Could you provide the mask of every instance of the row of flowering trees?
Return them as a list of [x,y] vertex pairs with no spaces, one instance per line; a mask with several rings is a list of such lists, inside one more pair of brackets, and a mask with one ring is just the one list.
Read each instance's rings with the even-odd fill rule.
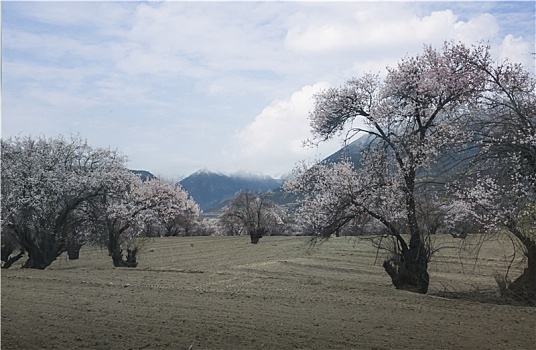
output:
[[1,213],[2,255],[3,267],[8,267],[27,254],[23,267],[43,269],[50,265],[62,252],[68,252],[71,258],[76,258],[82,244],[94,243],[106,246],[115,266],[136,267],[139,237],[150,235],[149,230],[165,230],[166,234],[171,234],[179,227],[190,227],[199,219],[200,209],[184,190],[175,184],[157,179],[143,181],[126,168],[126,158],[111,149],[93,148],[77,136],[69,139],[61,137],[53,138],[16,137],[1,141],[2,181]]
[[321,163],[296,167],[293,179],[284,184],[287,190],[303,196],[297,219],[315,235],[328,237],[351,225],[369,233],[378,232],[392,239],[391,254],[382,265],[398,289],[427,293],[429,283],[428,264],[434,249],[430,244],[430,235],[442,230],[448,232],[474,230],[514,235],[527,259],[527,269],[516,281],[503,280],[503,291],[536,303],[536,118],[535,77],[518,64],[493,61],[487,46],[468,47],[462,44],[446,43],[440,51],[429,46],[419,55],[402,59],[396,68],[389,68],[385,79],[372,73],[352,79],[340,87],[327,89],[316,96],[315,108],[310,114],[310,124],[317,143],[342,134],[347,143],[357,135],[367,138],[367,145],[357,166],[349,162]]
[[[502,292],[536,304],[536,78],[519,64],[492,61],[489,47],[446,43],[440,51],[429,46],[419,55],[402,59],[397,67],[388,69],[387,75],[366,74],[318,94],[314,110],[310,114],[310,124],[317,144],[343,134],[347,143],[359,135],[364,135],[364,149],[357,164],[347,161],[298,166],[283,188],[301,198],[295,221],[304,233],[324,237],[350,230],[387,237],[390,255],[382,265],[396,288],[423,293],[428,292],[429,280],[428,265],[434,252],[431,235],[440,231],[463,237],[469,232],[509,234],[513,237],[526,258],[526,269],[515,281],[498,278]],[[80,139],[59,139],[13,138],[2,142],[2,259],[6,267],[27,253],[26,268],[45,268],[64,251],[75,254],[82,244],[93,241],[105,245],[116,266],[136,266],[137,237],[157,228],[169,235],[177,235],[178,227],[188,231],[199,216],[199,208],[179,186],[159,180],[142,181],[125,168],[125,159],[112,150],[91,148]],[[286,213],[271,201],[270,196],[245,191],[238,194],[224,209],[219,221],[221,227],[230,234],[246,232],[255,244],[263,234],[295,230]]]

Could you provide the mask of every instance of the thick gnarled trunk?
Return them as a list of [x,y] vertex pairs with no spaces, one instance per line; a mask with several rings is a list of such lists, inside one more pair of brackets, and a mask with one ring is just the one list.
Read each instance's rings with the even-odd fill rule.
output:
[[111,257],[113,261],[114,267],[126,267],[133,268],[138,266],[136,254],[138,253],[138,248],[131,249],[127,249],[127,255],[126,260],[123,255],[123,251],[121,247],[120,238],[122,231],[113,231],[109,233],[108,250]]
[[400,252],[395,251],[392,256],[384,261],[383,266],[385,270],[391,278],[393,285],[398,289],[425,294],[427,293],[429,285],[429,275],[427,270],[430,257],[429,251],[421,237],[421,232],[418,225],[414,193],[415,179],[415,170],[411,169],[405,177],[405,181],[406,187],[405,191],[407,222],[410,233],[410,238],[409,247],[403,240],[399,233],[396,233],[397,238],[401,244],[402,248]]
[[136,255],[138,251],[137,248],[132,249],[127,249],[127,255],[126,260],[123,256],[123,252],[119,247],[117,251],[116,249],[112,255],[114,266],[115,267],[126,267],[133,268],[137,267],[138,264]]
[[28,258],[21,268],[38,269],[43,270],[52,264],[63,251],[62,249],[56,248],[48,250],[43,250],[37,246],[27,247],[26,250],[28,254]]
[[527,267],[521,275],[508,286],[508,290],[507,294],[509,297],[522,302],[529,305],[536,306],[536,264],[532,263]]
[[254,229],[250,229],[249,232],[252,244],[257,244],[262,237],[264,233],[265,230],[262,228],[252,228]]
[[68,241],[67,246],[66,248],[69,260],[75,260],[79,259],[81,249],[84,244],[79,241],[75,239],[72,239]]
[[428,290],[429,282],[429,275],[427,271],[428,263],[428,255],[424,246],[422,244],[418,247],[412,247],[411,244],[409,249],[404,249],[399,253],[395,253],[388,259],[384,261],[383,266],[385,270],[391,278],[393,285],[398,289],[419,293],[426,294]]
[[19,253],[15,255],[11,254],[16,251],[18,247],[11,240],[7,240],[1,248],[1,261],[3,261],[2,268],[6,269],[11,267],[14,263],[21,259],[25,254],[25,250],[19,247]]
[[21,268],[39,269],[43,270],[52,264],[65,250],[65,245],[63,239],[57,239],[55,235],[44,235],[39,239],[28,239],[20,243],[22,247],[28,254],[28,258]]
[[527,261],[527,266],[524,270],[523,273],[512,282],[507,281],[505,278],[498,278],[497,281],[499,285],[502,296],[529,305],[536,306],[536,241],[525,239],[523,243],[526,249]]
[[393,284],[397,289],[406,290],[410,292],[425,294],[428,292],[428,287],[430,283],[430,276],[428,273],[428,263],[430,259],[430,255],[428,249],[421,239],[421,236],[415,226],[408,246],[403,238],[399,235],[396,236],[402,249],[393,251],[391,257],[383,262],[383,267],[392,280]]

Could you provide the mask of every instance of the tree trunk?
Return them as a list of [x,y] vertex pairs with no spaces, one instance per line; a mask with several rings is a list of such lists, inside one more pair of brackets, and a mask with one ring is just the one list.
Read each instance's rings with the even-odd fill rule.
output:
[[39,242],[30,241],[24,242],[23,247],[28,254],[28,258],[21,268],[39,269],[43,270],[55,261],[59,255],[65,251],[63,242],[56,242],[55,237],[45,237]]
[[6,268],[4,269],[10,268],[13,264],[19,260],[24,256],[25,252],[22,248],[19,253],[16,255],[10,257],[11,252],[6,259],[2,258],[2,261],[4,261],[4,263],[2,266],[2,268]]
[[83,244],[78,242],[69,242],[69,243],[67,246],[67,252],[69,260],[75,260],[79,259],[80,251]]
[[536,240],[532,239],[531,238],[530,234],[523,232],[518,226],[518,222],[511,218],[509,223],[507,226],[510,231],[520,242],[524,246],[527,259],[527,266],[519,277],[512,282],[511,282],[505,277],[496,276],[496,279],[499,285],[501,295],[529,305],[536,306]]
[[133,249],[127,249],[127,257],[126,262],[125,262],[127,266],[125,267],[137,267],[138,263],[137,264],[137,260],[136,256],[138,251],[137,247]]
[[426,294],[429,286],[429,275],[427,271],[428,256],[426,249],[421,243],[418,245],[412,245],[410,242],[410,247],[404,249],[399,253],[394,253],[390,258],[385,260],[383,264],[384,269],[388,273],[392,280],[393,285],[398,289],[419,293]]
[[115,267],[123,267],[134,268],[138,265],[136,256],[138,251],[137,248],[132,249],[127,249],[127,256],[126,261],[123,257],[122,251],[119,247],[119,249],[115,251],[112,255],[113,262]]
[[502,292],[508,297],[532,306],[536,306],[536,241],[528,240],[528,239],[524,242],[527,252],[528,264],[523,273],[518,278],[508,285],[506,290]]
[[[429,285],[429,275],[427,271],[429,256],[429,252],[421,238],[421,232],[418,226],[418,221],[416,215],[416,205],[414,196],[415,174],[415,170],[411,169],[405,177],[405,181],[406,187],[405,191],[407,222],[410,233],[410,238],[409,247],[404,243],[400,252],[394,252],[392,256],[384,261],[383,266],[385,270],[391,278],[394,286],[398,289],[425,294],[427,293]],[[397,235],[398,240],[403,240],[401,236]]]
[[35,247],[27,248],[28,258],[21,268],[39,269],[43,270],[47,267],[52,264],[61,253],[53,251],[42,251],[37,247],[33,246]]
[[108,246],[109,254],[112,258],[114,267],[137,267],[137,262],[136,255],[138,251],[137,247],[131,250],[132,249],[127,249],[127,257],[125,261],[123,254],[123,250],[121,249],[121,245],[119,241],[119,235],[121,234],[115,233],[109,233],[109,239]]
[[80,248],[83,246],[81,244],[74,247],[69,247],[69,249],[67,249],[67,252],[69,260],[75,260],[79,259],[80,252]]
[[4,243],[1,248],[1,254],[0,252],[1,260],[2,261],[6,262],[10,259],[10,255],[16,250],[17,246],[11,240],[2,238],[4,239],[2,243]]
[[250,236],[252,245],[253,244],[257,244],[264,232],[264,229],[260,228],[255,228],[250,230]]

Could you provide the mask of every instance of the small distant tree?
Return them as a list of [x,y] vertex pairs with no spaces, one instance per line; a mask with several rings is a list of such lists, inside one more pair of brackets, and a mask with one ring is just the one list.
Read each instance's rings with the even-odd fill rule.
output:
[[[309,169],[296,169],[295,178],[285,186],[289,190],[305,195],[304,210],[312,219],[313,228],[320,236],[329,237],[354,220],[366,216],[383,226],[394,242],[390,257],[384,261],[383,266],[396,288],[423,293],[427,293],[429,282],[428,266],[433,250],[429,241],[430,230],[419,224],[419,203],[423,200],[430,201],[431,181],[422,181],[433,163],[447,151],[452,151],[468,142],[462,123],[467,113],[483,91],[485,80],[484,72],[474,68],[473,61],[488,62],[488,48],[480,46],[471,49],[461,44],[446,43],[441,51],[426,46],[422,54],[401,60],[397,67],[389,69],[385,80],[371,73],[351,80],[339,88],[326,89],[316,96],[315,108],[310,114],[311,127],[317,143],[326,141],[336,135],[343,135],[347,142],[357,135],[368,134],[370,139],[368,149],[362,154],[359,166],[355,169],[348,163],[316,165]],[[409,239],[404,234],[409,233]]]
[[238,234],[243,232],[249,235],[252,243],[257,244],[259,240],[264,234],[269,234],[283,224],[280,212],[271,200],[272,193],[270,192],[256,194],[251,191],[245,190],[238,193],[223,210],[219,220],[221,226],[229,228],[233,234]]
[[224,215],[220,215],[217,222],[218,231],[219,231],[221,235],[228,236],[237,236],[243,234],[242,224],[240,220],[236,216]]
[[165,236],[177,236],[181,235],[188,236],[199,226],[201,213],[199,206],[191,197],[189,197],[187,192],[179,187],[177,189],[177,195],[173,200],[173,202],[167,210],[160,210],[155,213],[157,222],[163,227]]
[[217,223],[217,221],[212,219],[200,218],[196,224],[193,230],[189,230],[188,233],[189,236],[215,236],[219,234],[219,229]]

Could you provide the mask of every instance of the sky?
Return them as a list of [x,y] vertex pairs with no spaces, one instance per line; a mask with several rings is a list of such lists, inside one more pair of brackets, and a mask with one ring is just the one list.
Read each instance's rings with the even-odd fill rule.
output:
[[303,142],[311,137],[308,116],[314,105],[314,95],[326,88],[339,86],[349,79],[370,72],[385,74],[387,67],[395,67],[400,58],[417,54],[427,45],[438,47],[446,40],[471,44],[482,42],[490,45],[495,59],[507,59],[524,64],[532,72],[535,68],[535,1],[491,2],[478,1],[446,2],[397,1],[330,2],[272,1],[259,2],[137,1],[77,1],[2,1],[2,18],[2,131],[2,138],[13,136],[48,137],[78,135],[95,147],[110,147],[127,156],[129,168],[146,170],[169,179],[179,179],[201,169],[230,173],[241,170],[277,177],[289,173],[300,160],[322,159],[340,148],[340,139],[315,147],[303,147]]

